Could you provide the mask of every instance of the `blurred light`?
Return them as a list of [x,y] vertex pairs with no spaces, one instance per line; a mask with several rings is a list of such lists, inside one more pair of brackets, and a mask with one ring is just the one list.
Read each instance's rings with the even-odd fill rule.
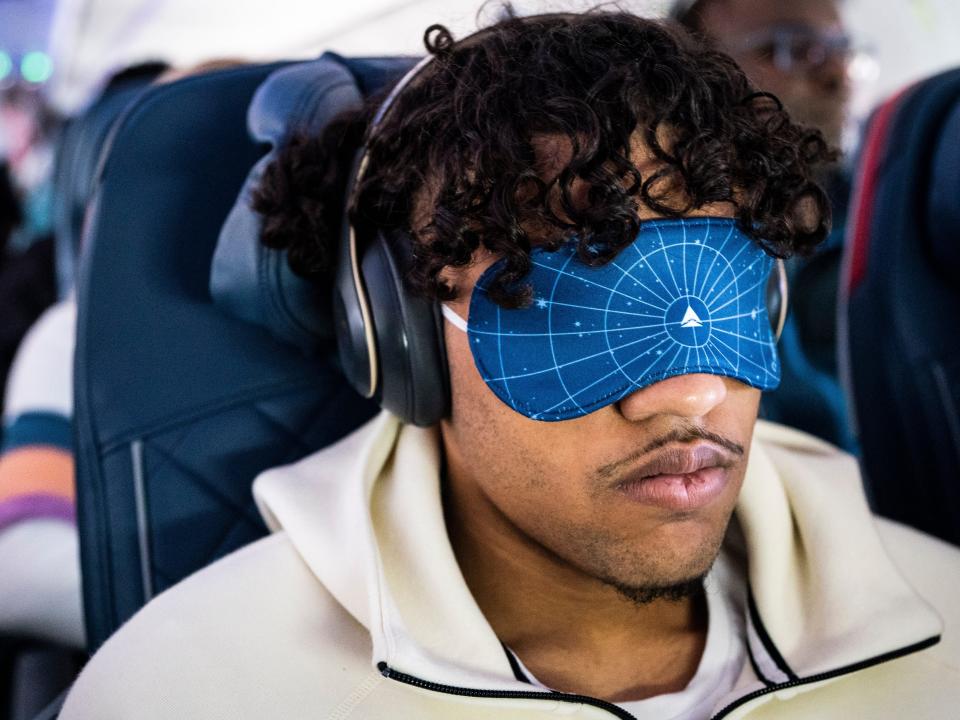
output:
[[11,72],[13,68],[13,63],[9,54],[1,50],[0,51],[0,81],[6,78]]
[[25,80],[31,83],[42,83],[49,79],[53,70],[53,66],[51,58],[45,53],[40,51],[34,51],[26,54],[22,59],[20,69],[21,74]]
[[848,76],[853,82],[864,83],[871,83],[877,80],[880,74],[880,68],[875,53],[863,51],[855,53],[849,61],[847,70]]

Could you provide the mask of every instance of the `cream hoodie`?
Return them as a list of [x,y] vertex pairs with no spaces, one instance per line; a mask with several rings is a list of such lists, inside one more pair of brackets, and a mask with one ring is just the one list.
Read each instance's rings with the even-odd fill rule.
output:
[[[447,539],[439,491],[439,446],[436,431],[403,426],[385,412],[339,443],[290,466],[267,471],[255,483],[255,496],[274,534],[210,566],[152,601],[101,648],[79,678],[61,715],[62,719],[118,720],[164,718],[429,720],[433,718],[630,718],[621,708],[587,698],[539,692],[514,678],[501,645],[468,590]],[[715,718],[951,718],[960,713],[960,551],[907,528],[870,516],[854,461],[828,445],[784,427],[758,422],[742,493],[728,543],[748,566],[750,596],[747,639],[750,659],[734,691],[716,707]]]

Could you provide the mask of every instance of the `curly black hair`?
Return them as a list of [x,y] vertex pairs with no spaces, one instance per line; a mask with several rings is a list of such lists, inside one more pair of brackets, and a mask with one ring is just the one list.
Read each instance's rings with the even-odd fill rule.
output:
[[[443,268],[467,266],[481,246],[506,260],[488,292],[503,307],[517,307],[530,300],[523,280],[529,270],[531,245],[557,246],[576,237],[581,258],[592,265],[607,262],[637,237],[640,203],[665,217],[679,217],[710,203],[730,202],[740,228],[772,255],[808,254],[826,237],[831,219],[828,198],[813,178],[818,165],[836,158],[819,131],[794,124],[775,97],[755,90],[731,58],[700,43],[676,23],[651,20],[620,12],[596,11],[583,14],[508,18],[459,43],[442,26],[430,27],[424,41],[434,60],[398,96],[383,121],[368,139],[369,168],[353,194],[352,219],[360,229],[375,227],[412,233],[414,258],[407,278],[414,293],[450,300],[458,291],[441,276]],[[286,250],[294,271],[325,282],[342,219],[348,172],[375,106],[369,108],[339,118],[319,137],[297,137],[279,153],[254,197],[254,208],[265,216],[263,243]],[[635,165],[638,146],[656,159],[646,176]],[[544,158],[544,138],[550,148],[565,148],[558,155]]]

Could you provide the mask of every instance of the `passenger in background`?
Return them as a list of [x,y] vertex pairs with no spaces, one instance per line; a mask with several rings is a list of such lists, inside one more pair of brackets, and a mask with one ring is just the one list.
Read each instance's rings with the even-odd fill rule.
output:
[[3,390],[13,357],[26,332],[42,313],[56,298],[53,239],[50,235],[47,201],[49,197],[49,113],[38,107],[36,97],[16,88],[0,96],[0,407],[3,401]]
[[41,639],[74,648],[84,647],[84,629],[81,609],[71,425],[72,409],[72,364],[76,311],[72,298],[51,307],[29,331],[18,352],[10,374],[3,417],[4,431],[0,465],[0,635]]
[[[693,32],[702,34],[735,59],[758,88],[775,94],[798,122],[819,128],[831,145],[839,148],[846,123],[851,86],[848,77],[848,65],[854,46],[844,26],[837,0],[678,0],[670,14]],[[841,164],[833,164],[818,179],[827,191],[833,206],[833,229],[826,242],[811,256],[793,258],[787,264],[790,283],[790,311],[780,344],[783,373],[780,388],[764,394],[761,414],[765,418],[803,429],[851,451],[855,449],[837,369],[836,301],[850,187],[849,174]]]

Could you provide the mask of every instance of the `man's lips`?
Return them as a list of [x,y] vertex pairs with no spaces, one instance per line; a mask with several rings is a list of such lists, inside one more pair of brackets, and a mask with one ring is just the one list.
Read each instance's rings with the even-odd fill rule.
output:
[[711,443],[699,442],[694,444],[684,445],[674,444],[656,451],[642,463],[630,470],[626,477],[620,480],[634,481],[660,475],[681,475],[693,473],[705,468],[714,467],[729,467],[734,464],[735,459],[731,453]]
[[729,470],[737,461],[733,454],[709,443],[698,443],[694,445],[676,445],[665,448],[653,454],[641,464],[632,469],[615,483],[615,488],[632,500],[641,504],[654,506],[673,511],[686,512],[697,510],[713,502],[726,488],[729,478]]

